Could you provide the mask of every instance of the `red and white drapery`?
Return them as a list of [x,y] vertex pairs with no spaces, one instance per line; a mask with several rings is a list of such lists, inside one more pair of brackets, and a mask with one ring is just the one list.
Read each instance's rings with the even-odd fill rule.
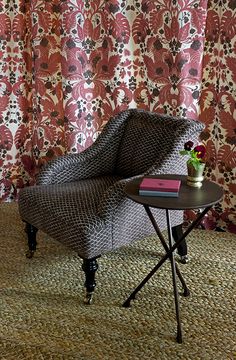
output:
[[0,160],[1,172],[0,185],[2,202],[16,199],[18,189],[26,185],[33,184],[36,173],[43,163],[66,152],[79,152],[91,145],[111,115],[129,107],[136,107],[199,119],[207,125],[201,137],[207,147],[207,169],[206,176],[222,185],[225,191],[224,202],[213,210],[207,220],[207,227],[224,226],[230,231],[236,231],[235,211],[236,207],[235,158],[236,133],[235,116],[235,39],[236,35],[235,0],[129,0],[94,0],[56,0],[16,0],[6,1],[0,0]]

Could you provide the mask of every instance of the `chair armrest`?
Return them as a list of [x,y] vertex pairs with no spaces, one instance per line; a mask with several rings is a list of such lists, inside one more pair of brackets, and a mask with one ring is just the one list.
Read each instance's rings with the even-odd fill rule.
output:
[[52,160],[43,167],[40,172],[37,179],[37,185],[56,184],[70,182],[85,179],[89,177],[93,177],[98,176],[102,173],[108,173],[112,171],[112,166],[109,162],[105,163],[102,156],[101,158],[98,152],[94,157],[94,152],[90,151],[90,147],[88,149],[78,154],[66,154]]
[[63,155],[47,163],[45,167],[43,167],[38,176],[37,180],[37,184],[50,184],[70,182],[98,176],[113,173],[115,167],[118,149],[125,126],[125,121],[130,115],[130,110],[126,110],[118,114],[110,121],[106,124],[102,132],[91,146],[79,154],[71,154]]
[[108,215],[112,217],[114,213],[119,206],[123,207],[128,202],[132,201],[127,198],[124,189],[127,183],[132,180],[141,176],[164,174],[176,174],[183,175],[187,174],[186,158],[179,153],[184,147],[185,142],[192,140],[193,142],[197,141],[200,133],[204,128],[204,125],[198,121],[194,121],[186,119],[180,123],[175,134],[175,137],[166,139],[166,149],[160,153],[157,160],[143,173],[117,181],[117,182],[110,186],[104,194],[98,206],[98,215],[104,218]]
[[179,127],[175,135],[174,142],[171,147],[167,143],[167,148],[169,148],[168,152],[163,151],[162,155],[145,173],[145,175],[168,174],[172,174],[187,175],[187,163],[186,165],[187,160],[186,156],[180,155],[180,151],[184,149],[184,145],[187,141],[191,140],[195,143],[198,141],[200,133],[206,127],[202,123],[196,120],[193,121],[186,119],[186,123]]
[[159,161],[155,163],[145,172],[144,176],[147,175],[169,174],[173,174],[186,175],[187,171],[186,158],[175,151],[174,151],[168,155],[169,156],[162,160],[164,161],[157,160]]

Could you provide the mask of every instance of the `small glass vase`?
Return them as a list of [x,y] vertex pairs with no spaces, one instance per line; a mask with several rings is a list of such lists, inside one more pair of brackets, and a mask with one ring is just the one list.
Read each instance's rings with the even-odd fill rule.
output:
[[202,185],[202,181],[204,180],[204,176],[203,175],[205,167],[205,163],[200,163],[198,169],[195,169],[193,165],[187,163],[187,168],[188,172],[187,179],[187,185],[197,188],[200,188]]

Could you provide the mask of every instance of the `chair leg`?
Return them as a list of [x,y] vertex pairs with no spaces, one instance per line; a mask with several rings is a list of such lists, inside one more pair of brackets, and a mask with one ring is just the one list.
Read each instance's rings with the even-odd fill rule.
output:
[[26,253],[26,257],[28,258],[32,258],[36,249],[37,244],[36,237],[36,236],[38,229],[32,225],[28,223],[26,223],[25,228],[25,232],[27,233],[28,239],[28,250]]
[[[187,253],[187,246],[186,239],[184,239],[181,243],[177,249],[177,251],[180,257],[180,262],[184,264],[185,264],[189,261]],[[182,224],[172,227],[172,235],[174,239],[175,243],[176,242],[182,237],[183,233]]]
[[85,304],[90,305],[92,302],[94,292],[96,284],[95,279],[95,274],[98,268],[97,258],[94,258],[90,259],[85,259],[83,260],[82,269],[85,273],[85,283],[84,283],[86,290],[84,301]]

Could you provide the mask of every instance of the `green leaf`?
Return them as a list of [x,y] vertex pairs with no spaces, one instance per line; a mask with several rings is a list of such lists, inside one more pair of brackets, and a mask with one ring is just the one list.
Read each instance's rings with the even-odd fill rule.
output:
[[186,150],[182,150],[178,152],[182,155],[190,155],[190,151]]

